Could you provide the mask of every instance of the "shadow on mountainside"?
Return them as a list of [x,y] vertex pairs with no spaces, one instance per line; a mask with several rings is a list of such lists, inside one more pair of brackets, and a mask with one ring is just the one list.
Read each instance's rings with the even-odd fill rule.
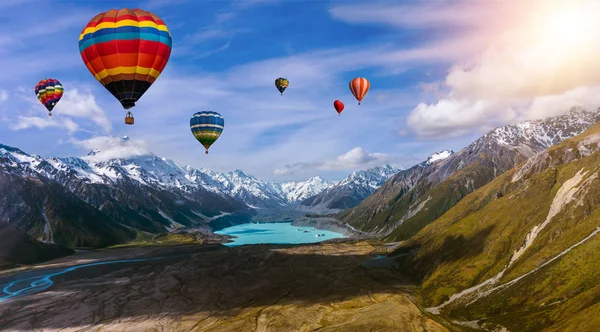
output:
[[441,245],[436,247],[432,246],[435,249],[425,252],[418,252],[422,245],[413,243],[397,249],[389,256],[399,255],[395,264],[403,272],[420,282],[441,265],[471,258],[477,256],[483,252],[486,243],[495,226],[489,226],[484,228],[475,235],[467,238],[463,234],[455,236],[451,235],[445,237]]
[[[148,317],[180,317],[202,313],[214,317],[235,316],[245,309],[264,306],[283,305],[307,306],[321,303],[326,306],[335,303],[361,297],[356,303],[367,301],[372,304],[374,294],[406,294],[410,288],[406,279],[392,269],[369,269],[360,265],[371,257],[368,243],[350,244],[286,246],[282,245],[260,245],[229,248],[218,247],[200,252],[192,246],[185,255],[170,255],[166,253],[162,259],[131,263],[106,265],[85,268],[54,277],[54,285],[42,293],[9,299],[0,303],[0,327],[21,329],[52,328],[57,329],[79,327],[128,320],[142,320]],[[0,283],[8,281],[5,276]]]

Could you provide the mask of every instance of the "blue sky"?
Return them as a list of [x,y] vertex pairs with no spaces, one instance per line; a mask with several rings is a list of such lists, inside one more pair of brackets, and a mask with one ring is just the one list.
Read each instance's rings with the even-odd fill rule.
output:
[[[533,1],[526,7],[516,1],[317,1],[255,0],[233,1],[49,1],[9,0],[0,2],[0,142],[43,156],[80,156],[92,149],[111,149],[109,137],[128,135],[133,143],[128,154],[151,152],[179,163],[225,171],[240,169],[262,178],[277,181],[300,180],[316,175],[337,180],[355,170],[386,163],[408,167],[443,149],[459,150],[494,126],[560,114],[576,104],[595,109],[599,102],[600,66],[595,56],[599,38],[593,18],[587,21],[579,14],[592,11],[586,1]],[[123,125],[123,107],[89,74],[78,52],[78,35],[89,20],[99,12],[121,7],[142,8],[160,16],[167,24],[173,37],[173,53],[163,73],[132,110],[137,120],[134,126]],[[189,131],[189,118],[195,111],[212,110],[225,116],[225,131],[207,155]],[[66,91],[50,118],[33,93],[34,86],[41,78],[59,78]],[[359,107],[347,84],[354,77],[368,77],[372,87]],[[290,88],[281,97],[272,82],[280,76],[290,79]],[[347,106],[339,118],[332,104],[338,98]],[[554,16],[573,10],[578,20]]]

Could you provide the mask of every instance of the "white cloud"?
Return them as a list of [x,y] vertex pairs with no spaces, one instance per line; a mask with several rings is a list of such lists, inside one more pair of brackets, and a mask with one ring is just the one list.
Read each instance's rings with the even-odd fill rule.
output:
[[435,27],[458,26],[473,26],[489,24],[489,18],[495,9],[490,6],[481,6],[473,1],[466,1],[452,4],[436,2],[431,2],[415,4],[399,4],[391,5],[383,3],[353,4],[345,4],[333,6],[330,10],[330,14],[336,19],[352,23],[382,23],[404,28],[409,27],[414,28]]
[[273,174],[282,176],[287,175],[294,175],[301,174],[308,170],[324,170],[328,171],[337,170],[349,170],[381,165],[391,162],[390,156],[380,153],[371,153],[360,147],[357,147],[331,160],[322,162],[302,163],[303,162],[287,165],[283,168],[274,170]]
[[8,92],[5,90],[1,90],[0,93],[0,101],[4,102],[8,100],[9,96]]
[[50,127],[55,127],[62,128],[66,129],[69,133],[73,133],[79,129],[79,126],[69,118],[65,117],[41,117],[19,116],[14,122],[10,124],[10,128],[16,131],[36,127],[34,128],[44,129]]
[[85,118],[91,121],[106,131],[107,133],[111,131],[111,124],[104,112],[97,103],[94,95],[90,92],[81,92],[76,88],[72,88],[65,91],[64,95],[53,110],[54,114],[67,115],[76,118]]
[[[448,92],[433,103],[420,103],[408,117],[407,123],[417,135],[428,137],[447,137],[458,136],[480,128],[486,128],[527,119],[542,118],[567,112],[572,106],[580,105],[593,110],[600,104],[600,62],[596,61],[600,50],[600,22],[592,15],[600,10],[600,3],[571,1],[536,2],[536,6],[524,6],[518,16],[519,21],[512,20],[492,39],[492,43],[481,43],[481,51],[468,63],[456,63],[450,70],[443,84]],[[439,90],[434,92],[439,96]]]
[[126,136],[122,138],[107,136],[99,136],[84,140],[79,140],[71,139],[70,142],[84,149],[92,151],[97,151],[95,155],[84,157],[96,161],[105,161],[116,158],[128,158],[136,156],[146,155],[150,153],[146,142],[142,140],[132,140]]

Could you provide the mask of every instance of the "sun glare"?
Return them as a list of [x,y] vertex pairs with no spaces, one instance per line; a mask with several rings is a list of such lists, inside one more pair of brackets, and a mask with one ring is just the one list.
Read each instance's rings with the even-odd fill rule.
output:
[[587,42],[587,37],[591,32],[591,25],[589,19],[587,19],[588,14],[576,9],[571,9],[569,10],[556,12],[548,18],[546,30],[549,38],[553,40],[557,44],[564,46],[568,46]]
[[538,16],[538,20],[534,20],[533,24],[538,36],[544,44],[548,43],[558,48],[563,47],[585,46],[587,44],[594,42],[594,37],[596,31],[600,26],[594,19],[593,15],[598,8],[592,3],[585,3],[574,1],[569,3],[558,5],[554,2],[547,2],[551,5],[544,10],[539,11],[536,16]]

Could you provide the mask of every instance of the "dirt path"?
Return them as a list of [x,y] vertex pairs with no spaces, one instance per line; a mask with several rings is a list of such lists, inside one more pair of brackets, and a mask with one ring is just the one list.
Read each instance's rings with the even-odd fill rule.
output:
[[[84,268],[54,277],[52,286],[41,293],[12,298],[0,303],[0,330],[125,331],[432,331],[448,331],[444,327],[424,315],[408,298],[412,287],[396,273],[390,270],[366,268],[362,264],[376,248],[364,242],[358,243],[339,243],[293,246],[248,246],[231,248],[194,246],[141,249],[135,251],[135,258],[151,256],[164,258],[127,264],[112,264]],[[73,261],[82,261],[132,258],[134,251],[122,249],[73,256]],[[0,277],[0,287],[17,277],[9,272]],[[52,268],[72,265],[67,258],[51,264]],[[41,273],[43,268],[31,269],[26,273]]]

